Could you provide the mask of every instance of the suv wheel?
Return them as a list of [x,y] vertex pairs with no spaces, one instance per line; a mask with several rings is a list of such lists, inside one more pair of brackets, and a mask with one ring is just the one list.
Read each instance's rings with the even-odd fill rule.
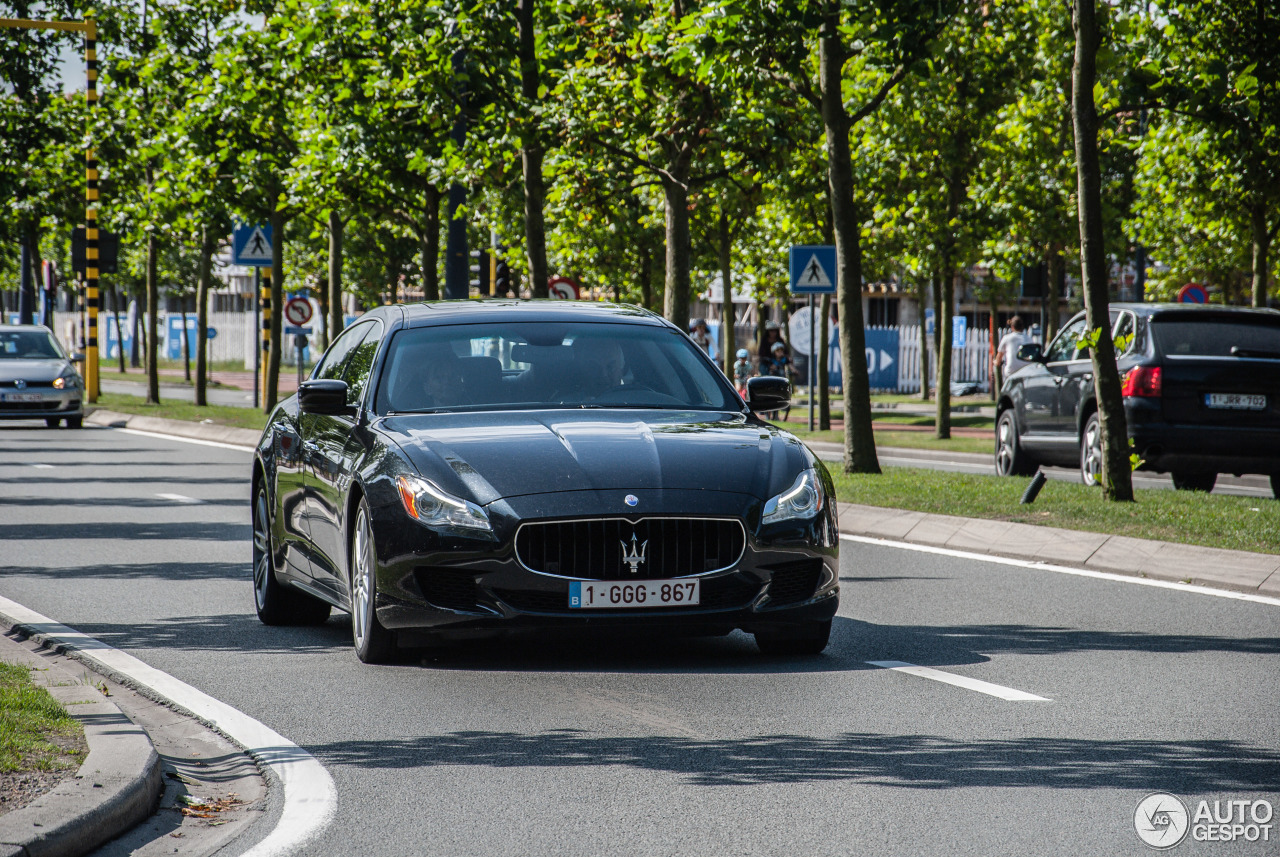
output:
[[998,476],[1026,476],[1034,473],[1034,467],[1020,445],[1015,416],[1012,410],[1006,410],[1000,416],[996,427],[995,438],[995,471]]
[[1088,418],[1081,436],[1080,447],[1080,470],[1082,482],[1089,486],[1096,486],[1100,484],[1102,467],[1102,451],[1100,421],[1099,416],[1095,413]]

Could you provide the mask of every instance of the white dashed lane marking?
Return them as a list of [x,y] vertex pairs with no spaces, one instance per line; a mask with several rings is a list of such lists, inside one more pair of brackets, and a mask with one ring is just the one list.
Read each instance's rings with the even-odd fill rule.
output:
[[30,466],[37,469],[53,469],[54,465],[43,463],[31,463]]
[[1052,701],[1046,698],[1015,689],[934,669],[899,661],[870,661],[869,664],[879,667],[909,674],[997,697],[1009,701]]
[[180,494],[168,493],[158,493],[156,496],[162,499],[169,500],[177,503],[186,504],[200,504],[205,501]]

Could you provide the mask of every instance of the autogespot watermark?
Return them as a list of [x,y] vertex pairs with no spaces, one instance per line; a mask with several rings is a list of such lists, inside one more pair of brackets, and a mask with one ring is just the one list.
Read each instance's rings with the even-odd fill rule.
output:
[[1193,840],[1201,842],[1271,842],[1273,805],[1265,800],[1200,800],[1192,813],[1182,800],[1170,793],[1154,793],[1142,799],[1134,810],[1134,828],[1144,843],[1158,850],[1169,849],[1181,843],[1189,834]]

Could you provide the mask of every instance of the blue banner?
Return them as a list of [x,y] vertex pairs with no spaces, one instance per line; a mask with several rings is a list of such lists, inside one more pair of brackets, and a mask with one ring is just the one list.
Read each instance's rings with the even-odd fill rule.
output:
[[895,329],[864,329],[865,347],[869,386],[873,389],[897,391],[899,371],[898,363],[899,349],[899,331]]

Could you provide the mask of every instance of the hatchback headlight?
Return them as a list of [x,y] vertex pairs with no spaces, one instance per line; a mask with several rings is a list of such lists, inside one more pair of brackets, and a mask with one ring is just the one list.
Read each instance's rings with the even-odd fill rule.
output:
[[424,525],[434,529],[451,530],[462,530],[467,536],[481,533],[492,534],[492,529],[486,512],[475,504],[449,494],[428,481],[417,477],[401,475],[396,480],[402,504],[407,514]]
[[822,510],[825,504],[825,497],[820,479],[815,469],[807,469],[800,474],[788,489],[766,502],[763,511],[762,524],[771,524],[794,519],[811,518]]
[[79,376],[74,369],[64,370],[63,374],[52,382],[52,387],[59,390],[66,389],[73,389],[77,387],[79,383]]

